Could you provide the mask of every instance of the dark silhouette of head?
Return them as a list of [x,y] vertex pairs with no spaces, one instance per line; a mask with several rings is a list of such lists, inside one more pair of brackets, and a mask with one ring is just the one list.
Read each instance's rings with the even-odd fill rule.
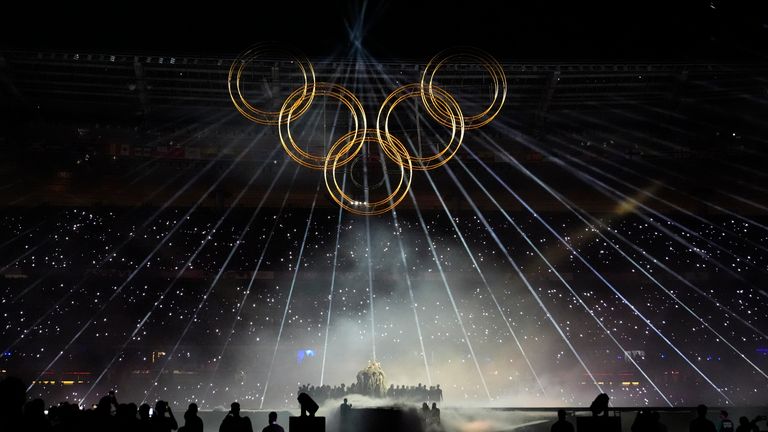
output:
[[432,403],[432,408],[433,410],[438,408],[437,407],[437,406],[435,402]]
[[348,403],[348,399],[346,398],[343,399],[344,404],[347,404]]
[[428,404],[425,401],[422,405],[422,410],[428,410],[429,408]]
[[148,420],[150,416],[150,405],[146,403],[144,403],[139,407],[138,411],[139,417],[142,420]]
[[563,409],[559,409],[557,413],[559,422],[560,421],[565,421],[566,417],[566,411]]
[[240,404],[237,402],[232,402],[231,405],[230,413],[234,416],[239,416],[240,408]]
[[727,419],[728,417],[728,412],[724,410],[721,410],[720,413],[720,417],[723,419]]
[[747,417],[743,416],[739,418],[739,422],[740,426],[744,426],[745,427],[749,426],[749,421]]
[[187,411],[196,415],[198,412],[198,407],[196,403],[190,403],[188,407]]
[[697,406],[697,411],[698,417],[702,418],[706,416],[707,412],[708,409],[706,405],[702,404],[701,404]]
[[111,408],[112,400],[111,396],[105,396],[100,399],[96,409],[96,411],[102,414],[109,415]]
[[268,418],[269,424],[273,424],[276,423],[277,419],[277,413],[273,411],[268,414]]
[[164,415],[167,410],[167,406],[168,406],[166,402],[161,400],[158,400],[155,405],[153,416],[157,416],[160,417],[164,416]]

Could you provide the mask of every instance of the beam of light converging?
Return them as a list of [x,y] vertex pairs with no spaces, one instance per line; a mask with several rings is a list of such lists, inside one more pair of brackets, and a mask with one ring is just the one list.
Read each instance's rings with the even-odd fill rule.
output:
[[[646,197],[654,199],[672,208],[713,228],[738,238],[758,249],[768,252],[767,248],[741,236],[729,229],[718,226],[707,219],[697,215],[669,201],[658,196],[652,192],[635,186],[592,165],[584,162],[573,156],[560,150],[552,148],[554,153],[574,162],[596,173],[612,180]],[[702,240],[725,253],[726,253],[752,267],[756,266],[749,258],[738,255],[715,242],[702,236],[696,232],[671,219],[667,219],[676,226],[688,233]],[[556,141],[562,144],[568,144],[557,138],[552,138]]]
[[[328,340],[331,321],[333,298],[335,287],[337,263],[339,248],[339,243],[341,231],[342,217],[344,210],[340,205],[338,215],[336,235],[330,285],[330,289],[328,297],[328,307],[326,319],[326,325],[324,339],[323,351],[321,365],[320,386],[323,386],[327,353]],[[345,169],[342,181],[342,189],[343,191],[346,184],[347,173]]]
[[[415,299],[412,281],[410,277],[409,268],[402,240],[402,235],[396,209],[393,209],[392,212],[394,227],[400,251],[400,255],[403,266],[403,271],[409,295],[412,310],[414,314],[414,318],[421,351],[421,356],[423,360],[428,384],[432,385],[432,379],[427,358],[420,321],[418,314],[418,306]],[[391,185],[387,176],[385,176],[385,183],[389,194],[391,194]]]
[[[631,173],[636,176],[646,179],[660,185],[665,188],[679,193],[717,210],[730,215],[750,224],[757,226],[768,231],[768,226],[726,208],[717,205],[711,202],[672,186],[667,182],[647,175],[616,162],[606,157],[602,157],[598,153],[589,151],[585,147],[562,142],[567,146],[577,152],[585,153],[623,171]],[[671,176],[683,182],[690,183],[690,179],[676,172],[666,169],[642,159],[627,158],[626,154],[609,146],[604,146],[599,149],[612,154],[626,162],[632,162],[640,164],[644,167],[659,171]],[[609,136],[603,132],[597,135],[622,143],[631,145],[635,144],[617,137]],[[558,116],[557,121],[562,121],[572,126],[576,126],[576,122],[563,119]],[[734,197],[724,190],[718,188],[715,192],[728,196]],[[731,180],[743,186],[751,186],[740,180],[731,178]],[[767,188],[762,191],[768,191]]]
[[[660,153],[655,149],[640,144],[645,140],[661,144],[667,147],[671,147],[673,151],[680,151],[684,152],[689,150],[685,148],[668,141],[663,140],[659,138],[641,134],[625,128],[618,127],[611,123],[597,120],[591,117],[581,114],[569,113],[578,120],[596,123],[606,128],[606,129],[628,134],[636,137],[638,141],[633,141],[632,144],[647,153],[658,156],[664,156],[664,153]],[[745,171],[749,172],[755,175],[763,175],[760,171],[724,160],[721,158],[714,161],[736,169],[740,172]],[[748,188],[759,190],[765,193],[766,189],[737,179],[737,182]],[[654,168],[671,174],[683,180],[690,181],[678,173],[674,173],[660,167],[654,166]],[[731,194],[719,189],[717,192],[730,196]],[[563,120],[569,123],[573,124],[573,121]],[[613,137],[614,139],[625,140]]]
[[[331,319],[332,314],[333,296],[335,289],[336,276],[341,229],[342,217],[344,209],[340,206],[337,223],[337,228],[334,251],[334,255],[332,263],[332,269],[328,300],[328,306],[322,358],[321,365],[320,382],[320,386],[324,385],[325,368],[327,356],[327,350]],[[334,136],[336,126],[340,111],[340,107],[336,111],[332,128],[329,137]],[[345,169],[342,181],[342,191],[346,185],[347,173]]]
[[[442,281],[465,341],[485,393],[489,401],[493,400],[487,385],[484,375],[480,366],[469,336],[464,325],[463,321],[449,284],[438,255],[417,201],[412,189],[409,189],[409,194],[419,219],[433,258],[436,264]],[[391,186],[387,185],[388,189],[391,194]],[[383,160],[383,153],[379,160]],[[374,60],[372,63],[378,65]],[[386,179],[386,170],[384,174]],[[405,270],[407,273],[407,266]]]
[[411,188],[409,192],[412,202],[434,261],[437,267],[442,281],[449,299],[470,354],[481,382],[482,386],[489,401],[494,400],[490,393],[485,378],[476,356],[470,339],[465,327],[446,276],[443,270],[439,255],[437,253],[433,242],[415,196]]
[[[301,167],[297,165],[288,188],[285,193],[282,200],[278,211],[262,246],[260,255],[256,262],[249,281],[242,299],[238,306],[236,313],[224,343],[220,352],[214,359],[215,365],[211,375],[208,386],[211,391],[211,397],[216,392],[212,388],[212,383],[219,368],[222,362],[222,359],[234,335],[236,326],[239,320],[254,283],[264,261],[265,256],[281,217],[294,183]],[[251,217],[246,225],[251,226],[255,218],[266,199],[266,195],[265,194]]]
[[[583,153],[588,155],[592,158],[599,160],[615,168],[651,182],[655,185],[659,186],[690,198],[707,206],[741,220],[749,224],[763,229],[768,231],[768,226],[728,209],[677,188],[658,178],[651,177],[629,167],[618,163],[606,157],[603,157],[596,153],[574,144],[569,144],[562,140],[558,140],[569,148],[578,153]],[[609,152],[619,157],[625,158],[626,155],[612,148],[604,147],[600,149]],[[748,239],[736,233],[731,233],[749,242],[754,243]],[[643,160],[638,160],[638,162],[645,166],[651,164]],[[764,250],[768,250],[768,248],[756,244],[754,245]]]
[[[434,192],[453,227],[482,282],[506,326],[537,384],[543,395],[547,394],[540,380],[518,338],[510,322],[497,299],[486,278],[479,264],[476,260],[465,239],[462,233],[455,222],[454,218],[432,178],[430,171],[425,171],[428,180]],[[414,154],[419,154],[413,141],[409,135],[406,135],[406,139]],[[400,116],[395,113],[396,120],[401,127],[403,126]],[[388,177],[385,177],[389,194],[391,194],[391,189]],[[393,216],[396,227],[398,225],[395,213],[393,209]],[[382,154],[380,160],[384,161],[384,155]],[[408,268],[404,261],[405,268]],[[416,116],[421,116],[416,112]],[[399,239],[399,229],[398,231],[398,241]],[[375,65],[379,66],[377,62]]]
[[[640,254],[646,257],[657,266],[711,302],[718,308],[742,323],[767,340],[768,335],[743,318],[737,313],[719,303],[716,299],[664,264],[664,263],[616,231],[609,228],[606,224],[579,207],[574,203],[532,173],[508,153],[499,153],[512,165],[548,192],[569,210],[587,226],[627,259],[637,268],[645,274],[646,273],[640,264],[624,253],[622,249],[602,233],[607,231]],[[492,140],[488,140],[486,146],[496,151],[501,152],[502,148]],[[468,150],[473,157],[478,158],[474,153]],[[601,226],[601,231],[594,227]],[[590,221],[585,219],[585,215]]]
[[[544,226],[570,251],[586,266],[610,289],[616,294],[619,299],[633,311],[635,315],[639,318],[661,338],[691,366],[695,370],[729,403],[732,403],[727,396],[701,371],[659,330],[627,299],[606,279],[575,249],[547,223],[523,200],[510,188],[498,176],[495,172],[482,162],[479,158],[475,157],[496,180],[511,194]],[[475,181],[486,193],[507,218],[524,237],[527,242],[532,246],[557,276],[569,289],[585,308],[592,313],[576,294],[570,286],[554,269],[544,257],[533,243],[523,233],[492,197],[477,179],[467,170],[470,175]],[[666,397],[640,367],[636,365],[638,369],[649,382],[659,393],[671,407],[671,403]],[[600,324],[617,344],[620,347],[619,343],[613,337],[607,329]],[[463,162],[458,162],[464,166]],[[622,347],[622,352],[625,352]]]
[[[147,388],[142,404],[144,403],[150,395],[153,388],[157,385],[160,378],[168,365],[174,356],[179,346],[193,324],[197,321],[197,317],[220,278],[226,269],[230,261],[239,247],[245,235],[248,231],[250,227],[250,222],[244,226],[229,253],[194,311],[170,352],[165,358],[161,367],[155,377]],[[277,174],[275,174],[271,183],[263,195],[261,201],[254,214],[258,213],[261,207],[271,193],[275,185],[288,164],[287,159],[281,166]],[[240,200],[260,173],[260,169],[251,179],[251,181],[240,193],[220,219],[220,222],[224,220]],[[253,221],[253,217],[249,220]],[[215,226],[212,233],[216,228]]]
[[[93,269],[97,269],[107,263],[127,244],[134,239],[135,234],[147,227],[159,214],[180,196],[193,183],[204,173],[213,166],[217,158],[211,162],[188,182],[170,198],[127,238],[109,252]],[[82,278],[67,292],[61,297],[37,319],[16,338],[10,345],[5,348],[3,352],[9,351],[45,319],[56,310],[73,295],[78,292],[78,290],[90,277],[94,273],[88,273]],[[155,190],[148,199],[152,198],[178,179],[184,172],[182,171]]]
[[[608,281],[577,251],[540,217],[521,199],[494,172],[483,163],[483,165],[499,183],[521,202],[545,227],[583,263],[610,289],[614,292],[621,301],[625,304],[650,328],[663,340],[708,383],[724,398],[727,403],[732,404],[730,400],[715,383],[710,380],[698,367],[659,330],[653,325],[651,321],[639,312],[634,305],[630,302]],[[487,141],[491,141],[491,138],[481,131],[481,133]]]
[[[555,268],[536,245],[531,241],[529,237],[509,215],[507,211],[500,205],[493,196],[475,176],[463,162],[459,158],[458,162],[486,195],[490,200],[512,225],[515,229],[553,273],[563,284],[603,331],[612,341],[622,353],[628,352],[615,337],[602,321],[578,294],[574,288],[565,280],[559,271]],[[630,355],[626,357],[668,405],[673,406],[670,401],[654,382],[640,366]],[[447,168],[449,174],[461,191],[463,195],[468,201],[472,201],[471,197],[453,172],[452,168]],[[539,217],[528,205],[521,201],[521,202],[535,217]],[[477,207],[473,203],[473,209]]]
[[[173,142],[173,138],[184,134],[190,131],[190,136],[184,140],[174,143],[175,146],[182,146],[194,139],[197,134],[193,133],[199,126],[199,122],[193,120],[189,126],[184,127],[167,134],[159,136],[143,144],[145,146],[149,147],[160,144],[165,145],[168,141]],[[199,132],[204,132],[213,130],[217,127],[236,117],[236,114],[229,111],[224,111],[226,112],[213,115],[211,119],[215,121],[204,128]],[[165,158],[159,155],[150,158],[128,172],[122,177],[132,178],[137,171],[142,170],[148,166]],[[166,125],[174,124],[176,122],[170,122]],[[130,182],[134,183],[135,181]]]
[[268,371],[266,380],[264,390],[260,399],[259,409],[263,409],[264,400],[269,387],[272,373],[278,350],[287,315],[289,310],[293,292],[299,271],[301,267],[301,262],[309,231],[312,224],[312,219],[320,187],[320,183],[318,182],[310,210],[307,220],[307,224],[299,251],[286,302],[272,357]]
[[[701,249],[665,227],[638,209],[639,207],[654,215],[670,224],[674,224],[694,236],[700,237],[698,234],[683,226],[678,224],[660,213],[646,206],[637,200],[621,192],[588,174],[573,167],[548,151],[524,138],[519,137],[520,143],[548,157],[551,161],[567,170],[580,179],[605,195],[614,199],[620,204],[625,203],[630,205],[624,205],[627,209],[666,234],[672,239],[685,246],[692,252],[711,263],[728,274],[742,282],[752,290],[766,296],[759,288],[739,274],[710,256]],[[516,136],[521,135],[508,125],[503,125],[504,129],[511,132]],[[712,243],[708,239],[701,238],[706,242]]]
[[[239,201],[256,179],[263,171],[265,167],[269,165],[270,160],[278,150],[276,148],[254,174],[222,216],[218,219],[216,223],[204,236],[202,241],[180,268],[170,283],[152,304],[149,310],[139,322],[131,334],[116,352],[111,360],[94,381],[89,389],[82,398],[80,405],[92,391],[111,367],[121,356],[130,342],[132,341],[167,295],[203,249],[216,231]],[[145,260],[145,262],[135,270],[121,286],[122,288],[127,283],[148,260]],[[186,214],[182,218],[177,226],[180,226],[194,210],[198,206],[195,206]],[[170,237],[174,232],[172,229],[161,241],[158,246],[162,246]],[[229,170],[236,165],[234,163],[218,180],[212,187],[213,188],[226,176]],[[150,258],[158,248],[147,257]],[[94,317],[104,309],[102,307]],[[198,203],[203,201],[205,194]]]
[[[710,324],[683,302],[670,290],[662,284],[638,263],[623,251],[609,239],[603,235],[601,231],[582,218],[588,227],[599,235],[634,266],[678,304],[716,336],[717,339],[723,342],[740,357],[765,378],[768,379],[768,375],[755,364],[740,351],[726,338],[709,325]],[[467,149],[468,152],[519,202],[531,213],[534,218],[540,222],[551,232],[559,238],[563,238],[547,223],[499,177],[495,174],[496,173],[476,156],[471,150]],[[523,167],[515,160],[510,156],[504,155],[513,160],[512,164],[522,171]],[[575,250],[569,247],[569,250]]]
[[[80,286],[83,282],[89,278],[89,275],[87,275],[58,301],[41,316],[35,323],[21,334],[25,335],[51,313],[64,301],[73,293],[76,292],[76,288]],[[184,174],[185,170],[172,177],[159,187],[154,190],[152,194],[147,197],[145,201],[149,201]],[[125,245],[132,237],[128,237],[121,245],[116,248],[103,260],[94,267],[98,268],[112,258],[119,248]],[[14,298],[13,303],[30,291],[31,287],[27,287],[18,295]],[[59,215],[62,215],[66,212],[64,210],[53,217],[57,220]],[[137,231],[146,226],[150,222],[149,221],[140,227]],[[128,216],[124,218],[130,220],[130,212]],[[13,344],[14,345],[21,339],[17,339]],[[136,205],[134,210],[140,207],[140,205]],[[43,243],[47,243],[47,239],[46,241],[37,246],[42,246]],[[54,236],[53,235],[49,235],[49,239]]]
[[[580,364],[584,369],[598,390],[602,393],[602,389],[599,383],[585,363],[552,315],[549,310],[535,291],[517,264],[512,258],[503,243],[498,237],[485,218],[472,201],[469,202],[485,227],[488,233],[492,236],[502,252],[539,305]],[[438,259],[435,255],[432,242],[423,220],[412,190],[409,191],[414,205],[426,235],[435,260],[437,264],[451,300],[453,300]],[[461,327],[464,330],[458,311],[453,301],[452,303]],[[476,360],[473,355],[476,366],[481,377],[483,377]],[[483,381],[484,386],[490,400],[491,398],[484,380]],[[465,332],[465,340],[472,351],[471,346]]]
[[[41,377],[43,373],[51,368],[71,345],[77,340],[96,318],[119,294],[124,288],[147,263],[187,219],[228,174],[237,164],[251,149],[264,132],[262,132],[247,146],[203,194],[196,202],[179,220],[135,269],[130,273],[128,277],[112,294],[96,313],[92,315],[48,365],[43,370],[39,376],[32,382],[27,391],[29,391]],[[213,166],[215,160],[209,163],[209,166]],[[202,175],[203,171],[197,174]],[[273,153],[278,150],[276,148]]]

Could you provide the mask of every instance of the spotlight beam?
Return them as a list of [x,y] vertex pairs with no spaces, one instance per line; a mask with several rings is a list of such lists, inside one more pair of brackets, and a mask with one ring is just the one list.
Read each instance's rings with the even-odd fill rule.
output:
[[[659,330],[652,324],[652,322],[639,312],[634,305],[630,302],[609,282],[577,251],[554,230],[545,222],[539,217],[537,217],[550,232],[558,238],[563,245],[564,245],[583,263],[610,289],[615,293],[620,300],[624,303],[650,328],[663,340],[710,385],[724,398],[727,403],[732,404],[730,400],[715,383],[710,380],[700,369],[695,366],[687,356],[681,351]],[[499,182],[506,189],[517,198],[519,197],[491,170],[484,164],[486,168]],[[518,199],[529,211],[533,211],[522,200]],[[486,140],[491,140],[486,133],[480,131]]]
[[[169,355],[166,356],[162,366],[152,382],[145,392],[143,403],[145,402],[152,388],[156,385],[190,328],[197,319],[198,314],[203,307],[212,291],[227,267],[231,259],[240,246],[242,240],[250,227],[250,223],[253,219],[253,215],[248,223],[244,226],[239,235],[237,240],[199,303],[173,347]],[[284,161],[279,171],[274,177],[268,188],[264,193],[260,202],[254,214],[258,213],[266,199],[271,193],[275,185],[282,175],[287,165],[287,161]],[[243,189],[231,205],[227,209],[226,213],[218,220],[222,223],[229,213],[237,204],[256,178],[261,172],[261,168],[252,178],[247,187]],[[215,231],[220,224],[219,222],[211,232]]]
[[[713,328],[691,308],[684,303],[667,288],[605,235],[576,211],[576,206],[531,173],[509,154],[502,154],[510,163],[544,188],[588,226],[592,230],[597,233],[606,243],[610,245],[657,286],[661,289],[677,303],[722,341],[761,375],[767,379],[768,375],[750,360],[722,335]],[[553,229],[518,196],[472,151],[467,149],[474,159],[480,163],[490,173],[496,178],[498,182],[514,196],[538,220],[554,233]],[[599,223],[603,229],[608,229],[605,225],[587,213],[581,210],[595,222]],[[617,233],[613,233],[629,245],[639,249]],[[764,334],[742,319],[740,320],[759,333]],[[738,315],[725,308],[724,310],[738,319]],[[697,287],[690,285],[698,292],[710,298]],[[502,149],[494,144],[498,152]],[[652,261],[657,262],[655,258],[651,257]],[[680,280],[686,280],[680,276]],[[716,305],[721,306],[715,302]]]
[[[332,313],[333,297],[335,286],[337,264],[342,217],[344,209],[340,206],[338,217],[334,253],[330,286],[330,291],[328,297],[328,305],[325,334],[324,339],[323,354],[321,366],[320,382],[320,386],[323,386],[327,353],[328,339]],[[346,170],[345,170],[342,181],[342,191],[346,183]]]
[[[543,395],[547,394],[541,382],[521,344],[509,320],[504,312],[488,282],[479,264],[476,260],[465,239],[461,231],[456,224],[452,214],[445,203],[442,196],[433,180],[429,170],[426,170],[425,174],[441,205],[452,225],[473,265],[476,270],[507,328],[522,356]],[[419,154],[410,136],[405,137],[411,149],[417,154]],[[403,124],[399,116],[395,112],[395,119],[402,128]],[[389,193],[391,193],[388,177],[385,176]],[[395,219],[395,225],[397,225],[396,215],[393,208],[393,216]],[[419,117],[424,117],[418,114]]]
[[[21,335],[5,348],[3,352],[11,350],[15,346],[31,331],[52,313],[72,295],[76,293],[78,289],[83,283],[89,279],[90,274],[87,274],[65,294],[60,298],[25,330],[21,334]],[[95,268],[99,268],[115,256],[120,249],[133,239],[133,234],[114,249],[104,258],[97,264]],[[138,232],[144,228],[165,208],[181,194],[178,193],[166,202],[162,208],[157,211],[141,226],[136,231]],[[148,199],[150,199],[180,177],[183,173],[179,173],[153,192]]]
[[[269,163],[269,159],[273,157],[277,149],[275,149],[269,157],[254,174],[222,216],[218,220],[212,229],[205,235],[203,240],[200,244],[193,252],[176,274],[174,278],[161,294],[141,320],[131,334],[125,341],[104,369],[93,383],[81,400],[80,405],[100,381],[106,373],[122,354],[130,342],[142,328],[154,312],[158,305],[160,305],[168,293],[172,289],[200,252],[208,243],[212,235],[220,226],[245,193],[252,185],[255,180]],[[182,217],[178,226],[196,209],[196,205]],[[211,190],[227,175],[233,164],[218,180],[209,190]],[[172,231],[162,239],[158,247],[163,245],[173,232]],[[123,286],[131,279],[130,278],[124,282]],[[205,196],[205,194],[198,203],[199,204]],[[143,268],[144,263],[138,268]],[[205,300],[206,296],[201,302]]]
[[[576,152],[582,152],[611,166],[640,178],[644,179],[667,189],[688,197],[707,206],[765,230],[768,230],[768,226],[740,214],[684,191],[682,189],[674,187],[659,179],[645,175],[638,171],[622,165],[588,150],[579,147],[573,144],[569,144],[558,140]],[[623,157],[621,153],[616,150],[608,148],[603,149],[615,155]],[[732,234],[752,243],[754,243],[735,233],[728,231]],[[651,164],[641,160],[639,162],[645,166]],[[768,249],[760,245],[760,249],[768,250]],[[712,222],[706,222],[713,226]]]
[[[218,356],[214,358],[216,362],[209,387],[212,385],[212,381],[220,365],[226,350],[235,332],[236,325],[240,318],[242,310],[251,291],[257,275],[263,262],[279,221],[282,214],[300,168],[300,166],[297,166],[292,177],[289,189],[285,193],[279,210],[270,229],[269,233],[264,241],[260,255],[257,261],[242,299],[239,305],[230,329],[227,334],[228,335]],[[252,225],[257,213],[265,200],[266,195],[259,204],[256,211],[251,215],[248,225]]]
[[307,221],[307,224],[298,256],[287,298],[280,326],[277,337],[275,346],[270,364],[264,389],[261,397],[259,409],[263,409],[264,400],[270,383],[272,372],[277,355],[281,338],[283,331],[286,318],[288,313],[297,276],[301,266],[301,262],[311,224],[319,190],[320,184],[318,183],[313,200]]
[[[656,200],[680,212],[714,228],[743,240],[755,247],[764,251],[768,251],[768,248],[758,244],[748,239],[743,238],[733,231],[714,225],[711,221],[690,212],[675,204],[652,193],[637,187],[606,172],[582,161],[569,154],[553,148],[554,153],[574,162],[583,167],[623,185],[632,190],[638,193]],[[676,226],[686,232],[700,239],[727,254],[754,267],[756,265],[748,259],[736,254],[721,246],[717,243],[702,236],[698,233],[669,218],[666,219],[670,221]],[[659,214],[646,206],[642,206],[655,214]],[[565,145],[561,139],[554,139]]]
[[[236,159],[224,172],[205,192],[197,201],[179,220],[155,247],[145,258],[140,265],[135,268],[129,275],[127,279],[116,289],[106,302],[104,302],[98,311],[92,315],[65,346],[43,370],[44,371],[50,369],[73,343],[77,340],[96,318],[117,296],[122,290],[145,265],[186,220],[186,219],[202,202],[236,165],[254,145],[255,140],[239,154]],[[29,391],[40,378],[42,373],[32,382],[27,391]],[[208,167],[213,166],[214,161],[209,162]],[[197,176],[201,176],[204,171],[201,171]],[[256,140],[264,133],[262,132]],[[177,193],[175,197],[181,193]],[[170,201],[165,204],[170,204]],[[277,151],[276,148],[273,153]],[[185,188],[190,184],[188,183]]]
[[433,258],[439,271],[443,284],[456,316],[457,321],[459,325],[478,374],[485,393],[491,402],[493,399],[490,393],[485,379],[477,359],[469,337],[452,293],[451,289],[441,265],[439,256],[437,254],[432,240],[412,189],[408,191],[415,209],[428,244]]
[[[559,166],[564,168],[578,178],[595,189],[600,191],[605,195],[611,197],[619,202],[630,202],[635,206],[630,210],[666,234],[671,238],[685,246],[701,257],[735,278],[743,282],[756,292],[761,291],[751,283],[725,265],[712,258],[706,253],[652,219],[642,212],[634,208],[639,206],[654,215],[672,224],[676,224],[675,222],[656,211],[646,206],[640,202],[620,192],[590,175],[583,172],[571,166],[556,156],[540,147],[530,142],[526,139],[520,139],[520,143],[548,157]],[[519,135],[514,129],[504,124],[504,128],[515,136]],[[680,227],[687,231],[689,229]]]

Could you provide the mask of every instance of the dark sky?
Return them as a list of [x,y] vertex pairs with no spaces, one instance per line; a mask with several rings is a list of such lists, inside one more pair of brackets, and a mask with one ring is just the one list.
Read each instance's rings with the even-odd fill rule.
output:
[[[444,47],[466,44],[485,48],[506,59],[568,60],[762,60],[768,52],[768,19],[761,1],[745,2],[712,0],[684,2],[617,1],[603,4],[575,1],[569,2],[469,1],[465,2],[398,0],[366,4],[364,46],[379,58],[420,58]],[[188,2],[162,6],[166,1],[113,3],[56,2],[53,6],[26,2],[6,10],[2,18],[0,45],[4,48],[18,48],[115,51],[151,51],[191,54],[215,54],[236,53],[256,41],[270,40],[290,42],[312,55],[327,56],[350,45],[346,24],[353,25],[363,5],[361,1],[314,2],[252,1],[239,5],[227,2]]]

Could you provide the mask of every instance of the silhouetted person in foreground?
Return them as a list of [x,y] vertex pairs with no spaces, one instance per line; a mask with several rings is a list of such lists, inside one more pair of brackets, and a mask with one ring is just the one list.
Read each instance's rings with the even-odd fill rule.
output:
[[138,421],[139,426],[138,430],[147,431],[151,430],[151,425],[150,410],[151,408],[149,404],[144,403],[139,406],[138,411],[139,420]]
[[604,393],[600,393],[595,399],[590,406],[590,410],[595,417],[601,415],[608,416],[609,401],[610,399],[608,395]]
[[49,431],[51,427],[50,423],[45,413],[45,405],[43,400],[38,398],[27,403],[24,407],[23,417],[25,426],[25,431],[34,432],[40,432]]
[[562,409],[557,411],[558,419],[551,427],[551,432],[574,432],[574,427],[571,423],[566,420],[566,411]]
[[252,432],[253,430],[250,418],[240,416],[240,404],[236,402],[232,402],[230,411],[220,425],[219,432]]
[[689,431],[692,432],[716,432],[715,424],[706,418],[707,411],[707,407],[704,405],[699,405],[697,408],[697,417],[690,422]]
[[23,409],[26,399],[26,388],[20,379],[13,377],[7,377],[0,382],[0,430],[7,431],[19,430],[22,428],[23,414]]
[[719,428],[719,432],[734,432],[735,428],[733,421],[729,419],[728,412],[724,410],[721,410],[720,415],[721,420]]
[[178,429],[178,424],[174,416],[168,403],[159,399],[156,403],[155,408],[150,420],[152,432],[168,432]]
[[277,419],[277,412],[270,412],[268,416],[269,425],[262,429],[262,432],[284,432],[284,430],[281,426],[276,423]]
[[194,403],[190,403],[188,408],[184,415],[185,424],[179,430],[179,432],[204,432],[204,427],[202,419],[198,415],[198,406]]
[[651,414],[653,421],[653,430],[657,432],[667,432],[668,430],[667,426],[661,422],[661,416],[659,412],[654,410]]
[[433,427],[440,428],[441,424],[440,414],[440,410],[437,406],[433,401],[432,406],[430,412],[430,417],[429,422]]
[[759,416],[750,422],[747,417],[743,416],[739,420],[739,425],[736,429],[736,432],[757,432],[761,431],[757,423],[762,420],[766,420],[764,416]]

